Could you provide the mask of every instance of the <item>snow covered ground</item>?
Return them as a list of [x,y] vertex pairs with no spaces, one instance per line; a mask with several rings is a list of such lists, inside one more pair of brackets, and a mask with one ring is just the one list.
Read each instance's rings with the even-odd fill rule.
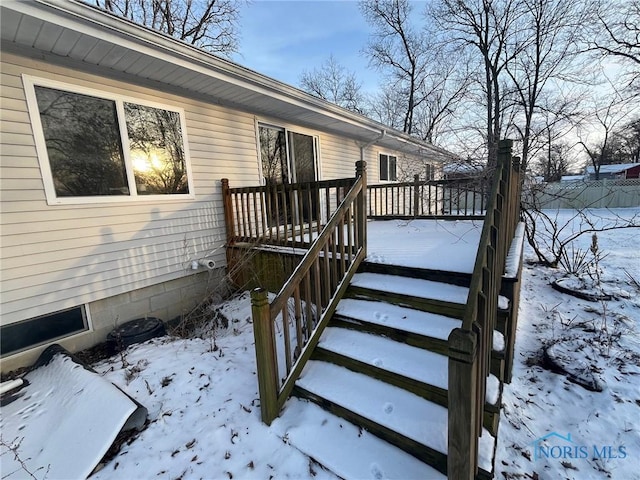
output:
[[[640,479],[640,288],[631,281],[626,272],[640,280],[640,227],[598,233],[598,247],[606,256],[600,264],[603,290],[617,293],[611,301],[590,302],[553,290],[550,283],[563,276],[563,271],[525,264],[512,384],[505,386],[502,399],[503,407],[498,437],[498,450],[496,462],[496,479]],[[551,351],[574,376],[573,381],[544,367],[543,346],[551,346]],[[640,213],[640,209],[619,209],[614,212],[603,210],[594,211],[592,217],[601,224],[619,214],[628,219]],[[588,233],[576,240],[576,246],[587,251],[593,239]],[[574,213],[570,211],[559,211],[559,221],[569,222]],[[600,387],[603,391],[590,391],[574,381]],[[531,248],[527,246],[524,258],[534,259]],[[584,275],[585,284],[590,282],[588,275]]]
[[[602,281],[627,293],[607,302],[589,302],[554,291],[549,284],[563,272],[532,265],[525,265],[513,382],[503,391],[504,410],[499,430],[496,479],[605,479],[639,479],[640,463],[640,292],[625,275],[625,270],[640,280],[639,228],[599,233],[599,247],[608,255],[602,262]],[[337,478],[260,421],[260,414],[249,300],[246,292],[219,307],[220,313],[230,320],[227,328],[220,328],[212,335],[191,339],[165,337],[130,347],[125,353],[93,366],[96,370],[135,398],[149,410],[149,426],[91,478],[100,479],[145,478],[189,479],[193,478],[226,479]],[[603,389],[595,393],[542,367],[542,346],[557,341],[559,356],[568,355],[578,374],[590,372]],[[394,249],[385,247],[370,251],[373,256],[388,257]],[[592,239],[588,235],[579,240],[580,248],[587,248]],[[640,214],[640,209],[625,209],[622,215]],[[468,239],[459,222],[461,242]],[[448,258],[444,244],[438,258]],[[534,258],[528,246],[524,255]]]

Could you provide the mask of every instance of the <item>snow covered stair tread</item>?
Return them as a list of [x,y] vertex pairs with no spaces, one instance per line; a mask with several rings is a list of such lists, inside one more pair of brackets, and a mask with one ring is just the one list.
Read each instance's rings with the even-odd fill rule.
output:
[[459,304],[466,304],[469,288],[427,280],[365,272],[354,274],[351,284],[353,286],[397,294],[413,296],[419,298],[430,299]]
[[291,398],[287,403],[280,417],[273,422],[272,427],[278,435],[340,477],[347,479],[404,479],[445,480],[446,476],[407,453],[364,430],[324,410],[315,404],[306,400]]
[[448,358],[442,355],[401,343],[376,335],[340,328],[329,327],[324,332],[319,343],[319,347],[360,361],[391,372],[431,385],[444,389],[448,389]]
[[375,301],[344,298],[338,305],[336,314],[342,316],[364,321],[438,339],[447,340],[451,330],[462,325],[460,320],[437,314],[415,310],[410,308]]
[[333,364],[310,360],[295,385],[392,430],[434,450],[446,454],[447,434],[447,409],[407,391],[372,378]]

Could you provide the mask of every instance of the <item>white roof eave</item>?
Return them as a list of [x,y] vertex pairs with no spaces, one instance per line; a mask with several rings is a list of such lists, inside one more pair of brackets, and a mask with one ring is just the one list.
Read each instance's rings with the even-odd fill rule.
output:
[[[309,126],[344,132],[363,143],[378,137],[382,129],[387,134],[376,144],[409,153],[430,155],[436,162],[454,158],[454,154],[393,129],[373,120],[308,94],[298,89],[168,36],[139,25],[77,0],[69,0],[62,2],[55,0],[34,0],[26,2],[16,1],[2,2],[1,7],[60,27],[105,41],[139,55],[161,60],[184,70],[186,75],[198,75],[208,77],[269,99],[277,107],[305,111],[305,123]],[[250,109],[252,105],[245,105],[246,110]],[[33,47],[26,43],[22,46]]]

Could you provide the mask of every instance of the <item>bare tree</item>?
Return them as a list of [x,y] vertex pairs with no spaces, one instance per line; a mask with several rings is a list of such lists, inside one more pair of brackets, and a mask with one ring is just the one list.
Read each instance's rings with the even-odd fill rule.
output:
[[624,65],[630,67],[629,75],[630,79],[629,84],[635,91],[640,90],[640,0],[600,0],[593,10],[598,20],[594,29],[589,31],[587,40],[591,49],[594,49],[604,55],[618,60]]
[[590,163],[593,167],[596,181],[600,178],[600,167],[612,162],[611,150],[611,143],[615,133],[624,123],[638,106],[638,98],[633,96],[624,96],[611,85],[613,93],[594,100],[591,114],[578,127],[579,143],[583,148],[588,157]]
[[546,182],[555,182],[560,181],[562,176],[567,174],[577,168],[578,163],[571,153],[572,146],[565,142],[561,141],[554,143],[549,143],[549,147],[544,154],[534,158],[532,162],[531,169],[532,173],[543,176]]
[[320,68],[315,68],[310,71],[303,71],[299,83],[302,89],[313,95],[336,104],[342,107],[355,112],[365,114],[364,100],[364,96],[361,91],[362,84],[357,81],[355,73],[351,71],[347,71],[345,67],[338,63],[334,56],[330,55]]
[[489,164],[493,165],[497,160],[497,144],[503,131],[504,97],[505,70],[508,63],[519,54],[523,46],[518,44],[516,35],[519,21],[524,12],[521,3],[514,0],[495,1],[487,0],[472,0],[463,2],[456,0],[440,0],[430,12],[435,19],[437,27],[447,35],[449,41],[464,50],[470,50],[479,56],[479,69],[482,73],[482,81],[478,81],[478,87],[482,93],[486,119],[485,130]]
[[[505,45],[505,56],[512,59],[505,63],[505,69],[511,81],[511,87],[516,113],[513,122],[509,126],[515,131],[522,142],[521,159],[522,168],[526,170],[532,145],[536,140],[535,117],[540,114],[546,118],[548,124],[554,108],[560,108],[556,114],[560,119],[566,115],[568,110],[577,106],[568,104],[570,97],[563,96],[557,100],[551,98],[561,91],[562,85],[568,81],[573,81],[578,77],[577,70],[580,66],[575,60],[580,50],[577,40],[581,25],[585,19],[582,0],[523,0],[520,13],[513,37],[515,42]],[[550,133],[548,129],[543,129],[540,133]]]
[[167,34],[184,42],[189,43],[205,50],[227,56],[237,51],[238,47],[238,25],[240,2],[235,0],[95,0],[96,5],[115,14],[126,18],[134,22]]
[[405,112],[405,100],[403,92],[393,84],[388,83],[381,86],[379,91],[370,96],[368,100],[368,115],[383,124],[395,129],[402,130],[403,126],[403,120]]
[[408,0],[365,0],[359,3],[361,10],[366,20],[376,29],[365,51],[369,57],[372,65],[390,72],[391,83],[395,84],[395,88],[402,90],[406,99],[402,129],[405,133],[412,134],[414,127],[414,112],[421,99],[417,96],[423,85],[426,71],[425,55],[428,45],[422,33],[416,31],[410,20],[412,11],[412,6]]

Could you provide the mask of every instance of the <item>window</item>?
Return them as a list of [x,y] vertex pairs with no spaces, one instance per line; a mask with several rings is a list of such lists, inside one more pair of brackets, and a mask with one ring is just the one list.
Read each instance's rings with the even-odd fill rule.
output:
[[283,128],[259,124],[258,128],[260,148],[260,158],[262,166],[262,173],[266,183],[295,183],[316,181],[317,145],[317,137],[289,131]]
[[379,176],[381,181],[397,181],[397,161],[396,156],[389,155],[380,153],[379,158],[380,171]]
[[75,203],[90,201],[115,201],[155,196],[189,196],[192,191],[185,144],[182,114],[176,109],[146,105],[89,90],[71,91],[56,82],[25,79],[25,83],[47,197],[49,203]]
[[[294,183],[313,182],[317,179],[318,137],[290,131],[284,128],[262,124],[258,124],[259,151],[262,174],[266,185],[276,185]],[[274,192],[269,202],[267,215],[270,225],[282,225],[292,223],[294,219],[307,222],[313,219],[319,199],[318,192],[314,191],[301,199],[297,198],[293,199],[288,196],[284,198]],[[301,212],[303,218],[298,218]]]
[[426,164],[425,167],[426,169],[425,174],[425,178],[427,181],[436,179],[435,178],[435,169],[433,165],[431,164]]
[[88,323],[84,305],[73,308],[2,326],[0,332],[0,355],[4,356],[14,353],[67,336],[88,330]]

